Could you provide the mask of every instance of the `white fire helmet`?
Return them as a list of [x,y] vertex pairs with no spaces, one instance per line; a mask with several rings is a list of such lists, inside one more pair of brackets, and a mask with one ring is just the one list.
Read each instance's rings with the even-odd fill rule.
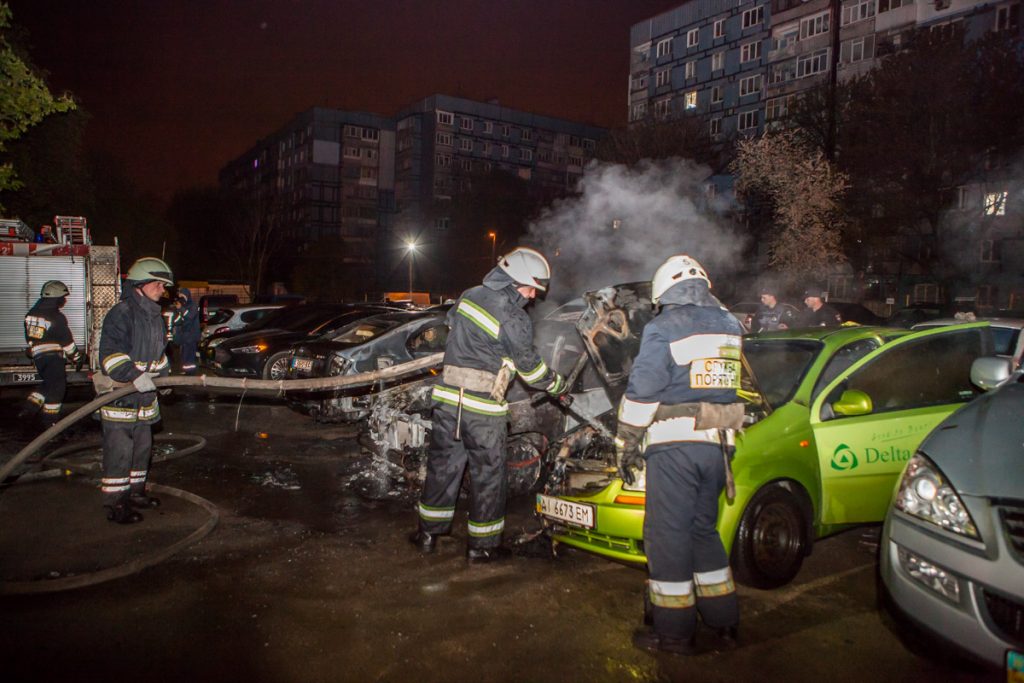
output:
[[167,263],[160,259],[153,257],[143,257],[134,262],[127,272],[126,277],[127,280],[143,283],[153,281],[161,282],[168,286],[174,286],[174,280],[173,273]]
[[523,247],[518,247],[507,254],[499,258],[498,267],[506,273],[519,285],[534,287],[541,291],[546,291],[550,280],[551,272],[549,263],[544,256],[534,249]]
[[42,287],[40,294],[41,298],[61,298],[69,295],[69,289],[63,282],[56,280],[46,281]]
[[669,258],[656,270],[652,280],[652,302],[657,304],[664,293],[675,285],[686,280],[697,279],[705,280],[710,288],[711,282],[702,266],[693,258],[683,253]]

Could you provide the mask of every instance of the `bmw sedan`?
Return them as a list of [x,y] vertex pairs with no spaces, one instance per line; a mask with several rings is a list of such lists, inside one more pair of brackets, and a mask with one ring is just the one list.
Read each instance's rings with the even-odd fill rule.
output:
[[[886,518],[880,548],[880,570],[889,606],[950,648],[1006,671],[1006,680],[1024,680],[1024,419],[1024,372],[1019,371],[995,390],[980,397],[943,421],[921,444],[904,469]],[[1004,378],[1010,370],[1007,359],[979,359],[974,374],[984,375],[986,363],[1002,362]]]

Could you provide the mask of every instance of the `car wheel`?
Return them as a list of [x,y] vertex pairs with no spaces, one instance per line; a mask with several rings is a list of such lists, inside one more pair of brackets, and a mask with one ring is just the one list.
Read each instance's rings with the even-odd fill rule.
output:
[[287,379],[291,353],[287,351],[274,354],[267,361],[264,367],[263,374],[263,378],[267,380],[282,380]]
[[796,575],[801,567],[808,543],[805,518],[800,502],[794,494],[779,485],[761,489],[752,499],[745,510],[737,532],[732,555],[732,566],[737,579],[742,583],[757,588],[774,588],[790,582]]

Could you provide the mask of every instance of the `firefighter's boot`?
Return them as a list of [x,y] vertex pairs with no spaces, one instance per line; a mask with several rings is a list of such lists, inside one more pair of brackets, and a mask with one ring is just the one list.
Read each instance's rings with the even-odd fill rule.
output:
[[635,631],[632,637],[632,643],[636,648],[653,653],[663,652],[673,654],[687,656],[697,654],[695,635],[688,638],[679,638],[662,635],[650,628],[646,627]]
[[133,509],[127,497],[122,497],[115,502],[106,506],[108,521],[114,522],[120,524],[131,524],[143,521],[142,514]]
[[409,542],[413,544],[422,554],[430,554],[435,552],[437,541],[437,535],[429,533],[421,529],[417,529],[416,531],[411,533],[408,537]]
[[500,545],[495,547],[483,548],[468,548],[466,555],[469,564],[485,564],[507,560],[512,557],[512,551],[507,547]]

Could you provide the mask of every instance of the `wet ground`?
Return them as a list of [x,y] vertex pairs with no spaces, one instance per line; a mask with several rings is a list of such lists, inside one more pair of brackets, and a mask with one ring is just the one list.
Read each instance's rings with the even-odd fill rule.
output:
[[[215,505],[219,523],[207,537],[169,558],[129,576],[88,587],[52,593],[0,596],[0,677],[5,681],[452,681],[864,681],[985,681],[982,673],[946,660],[935,647],[909,651],[894,623],[877,609],[875,578],[876,530],[857,530],[820,542],[795,583],[773,592],[740,588],[742,619],[740,648],[721,652],[710,635],[701,633],[704,653],[694,657],[651,656],[630,647],[630,634],[640,623],[644,573],[575,551],[564,551],[557,557],[518,557],[496,566],[466,567],[464,525],[442,541],[436,556],[420,557],[404,539],[415,524],[414,493],[373,501],[360,495],[368,480],[357,476],[368,464],[351,429],[320,426],[272,401],[222,399],[185,402],[164,406],[164,433],[196,433],[209,439],[203,451],[154,464],[151,480],[201,496]],[[38,585],[122,565],[181,540],[211,518],[209,510],[171,495],[140,524],[124,528],[105,521],[98,492],[84,476],[68,476],[0,487],[0,586]],[[12,420],[20,393],[10,390],[0,395],[0,463],[26,443]],[[537,529],[528,498],[510,504],[510,533]],[[98,436],[97,424],[77,426],[74,440]]]

